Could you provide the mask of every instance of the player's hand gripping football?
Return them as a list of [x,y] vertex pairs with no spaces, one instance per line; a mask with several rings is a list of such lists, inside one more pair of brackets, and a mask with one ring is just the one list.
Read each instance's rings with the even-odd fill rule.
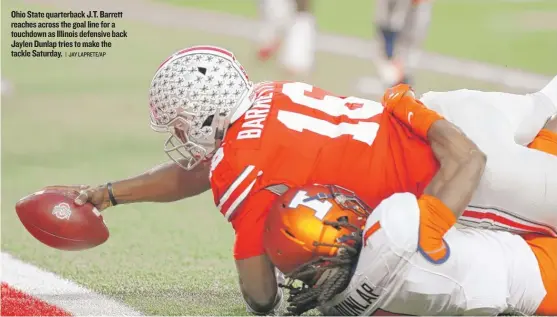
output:
[[43,189],[56,190],[70,192],[77,192],[78,194],[74,201],[77,205],[81,206],[89,202],[95,206],[99,211],[101,211],[111,206],[111,203],[109,198],[108,191],[106,185],[102,185],[94,187],[87,185],[58,185],[54,186],[49,186]]
[[427,138],[427,133],[429,129],[434,122],[444,118],[434,111],[429,109],[420,101],[415,98],[415,94],[410,86],[405,84],[400,84],[388,89],[387,89],[382,98],[382,104],[388,112],[392,113],[394,116],[406,125],[417,135],[425,139]]

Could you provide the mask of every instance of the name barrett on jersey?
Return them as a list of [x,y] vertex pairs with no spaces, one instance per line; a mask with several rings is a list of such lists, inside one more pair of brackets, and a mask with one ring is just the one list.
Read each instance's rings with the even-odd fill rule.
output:
[[[264,124],[270,110],[271,104],[273,98],[272,85],[267,85],[265,86],[259,87],[257,96],[260,96],[249,110],[247,110],[244,116],[244,121],[241,126],[240,130],[236,136],[236,140],[247,139],[256,139],[261,137],[264,128]],[[265,92],[269,92],[266,95]]]
[[231,221],[236,210],[248,196],[251,190],[256,191],[260,188],[254,188],[262,175],[265,161],[264,155],[266,152],[261,150],[261,143],[274,95],[274,83],[264,83],[255,87],[256,100],[250,109],[246,111],[244,115],[230,127],[221,146],[212,159],[210,178],[216,205],[227,220]]

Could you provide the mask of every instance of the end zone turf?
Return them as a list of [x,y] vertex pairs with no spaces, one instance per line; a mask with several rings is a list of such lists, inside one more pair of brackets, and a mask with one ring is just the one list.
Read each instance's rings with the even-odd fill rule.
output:
[[13,288],[6,283],[2,283],[1,288],[1,310],[0,315],[5,316],[71,316],[70,313],[54,305],[53,305]]
[[77,315],[84,316],[89,315],[122,316],[137,316],[141,313],[105,296],[93,292],[68,280],[63,279],[56,275],[19,260],[6,253],[1,253],[2,269],[1,316],[68,316]]

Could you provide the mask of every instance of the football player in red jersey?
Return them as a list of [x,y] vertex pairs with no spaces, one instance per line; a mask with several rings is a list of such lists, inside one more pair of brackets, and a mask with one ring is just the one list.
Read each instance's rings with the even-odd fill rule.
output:
[[[416,100],[407,86],[401,86],[386,95],[383,104],[355,97],[340,97],[308,84],[283,82],[252,84],[243,68],[229,51],[212,46],[199,46],[180,50],[161,64],[152,81],[150,92],[151,127],[156,131],[170,134],[164,149],[174,161],[157,167],[139,176],[95,187],[63,187],[72,190],[83,190],[76,202],[92,201],[100,210],[118,204],[147,201],[168,202],[194,196],[212,187],[216,204],[225,218],[230,221],[236,232],[234,252],[242,291],[249,311],[262,314],[272,311],[281,298],[277,288],[274,268],[264,253],[262,237],[267,209],[274,199],[287,188],[314,182],[336,184],[352,189],[372,207],[393,193],[403,191],[420,194],[438,170],[438,164],[429,144],[432,138],[449,148],[454,144],[447,137],[455,126]],[[544,100],[546,95],[514,96],[528,98],[517,107],[533,112],[528,116],[513,116],[513,125],[509,135],[539,132],[547,118],[557,110],[551,101],[557,100],[552,94]],[[451,118],[468,129],[482,128],[486,121],[493,126],[501,118],[467,118],[465,113]],[[445,95],[429,94],[429,100],[443,112],[446,103],[443,98],[453,101],[453,94]],[[522,194],[513,187],[495,189],[514,196],[518,201],[530,192]],[[526,231],[551,230],[541,223],[524,225]],[[536,162],[532,166],[548,166],[547,157],[531,155]],[[508,175],[508,169],[488,168],[490,176]],[[536,201],[538,209],[545,211],[552,202],[549,198]],[[536,170],[529,182],[539,193],[537,181],[542,175]],[[497,179],[497,183],[512,181],[516,184],[522,175],[513,175],[510,180]],[[436,121],[444,122],[431,131],[429,127]],[[450,116],[458,110],[450,107],[445,112]],[[471,127],[465,124],[472,119],[477,124]],[[502,201],[504,207],[516,201]],[[553,183],[549,182],[548,190],[553,191]],[[456,92],[456,99],[465,97]],[[488,154],[492,148],[483,149]]]

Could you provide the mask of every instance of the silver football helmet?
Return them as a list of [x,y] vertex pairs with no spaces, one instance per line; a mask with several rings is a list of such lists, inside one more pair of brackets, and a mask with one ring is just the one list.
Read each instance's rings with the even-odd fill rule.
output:
[[229,125],[242,116],[252,105],[254,98],[253,85],[243,68],[231,52],[221,48],[212,46],[195,46],[178,51],[169,57],[160,65],[153,78],[151,83],[149,100],[151,128],[158,132],[171,133],[165,144],[164,151],[178,164],[187,170],[191,170],[201,162],[211,157],[220,144]]

